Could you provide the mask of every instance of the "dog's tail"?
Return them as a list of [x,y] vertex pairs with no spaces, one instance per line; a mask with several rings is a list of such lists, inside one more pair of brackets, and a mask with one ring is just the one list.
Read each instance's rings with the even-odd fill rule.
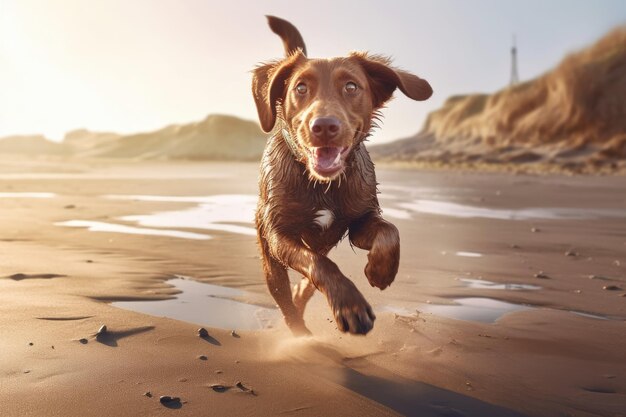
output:
[[306,47],[303,39],[297,28],[289,22],[283,19],[273,16],[267,15],[268,23],[272,31],[282,39],[286,57],[294,53],[295,53],[299,48],[306,57],[307,54]]

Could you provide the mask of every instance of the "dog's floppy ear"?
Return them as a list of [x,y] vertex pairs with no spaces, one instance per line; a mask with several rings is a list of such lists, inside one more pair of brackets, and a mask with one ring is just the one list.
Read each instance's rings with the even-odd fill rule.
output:
[[351,56],[357,60],[367,74],[372,92],[372,96],[374,108],[379,108],[385,104],[390,98],[397,87],[408,97],[414,100],[422,101],[427,99],[432,95],[433,91],[430,85],[427,81],[416,76],[408,72],[391,67],[389,59],[379,56],[371,56],[364,53],[352,53]]
[[284,100],[286,85],[296,64],[302,59],[306,59],[302,53],[298,51],[284,60],[276,62],[265,64],[258,67],[253,71],[252,90],[261,126],[264,132],[269,133],[275,125],[277,113],[276,106]]
[[305,56],[307,55],[306,46],[300,33],[294,25],[283,19],[273,16],[268,15],[267,18],[270,29],[282,39],[286,57],[291,55],[300,49]]

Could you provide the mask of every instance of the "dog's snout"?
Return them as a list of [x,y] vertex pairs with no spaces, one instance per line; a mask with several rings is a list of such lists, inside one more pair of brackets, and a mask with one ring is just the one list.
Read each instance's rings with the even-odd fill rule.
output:
[[340,121],[334,117],[319,117],[312,120],[309,125],[310,130],[313,135],[317,138],[321,140],[330,140],[336,137],[340,131],[341,125]]

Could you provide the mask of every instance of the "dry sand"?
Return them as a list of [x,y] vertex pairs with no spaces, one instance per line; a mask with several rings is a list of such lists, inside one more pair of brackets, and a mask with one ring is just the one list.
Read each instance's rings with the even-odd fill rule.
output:
[[[0,163],[0,400],[3,416],[75,416],[212,415],[377,416],[388,415],[445,416],[626,416],[626,216],[626,182],[623,177],[547,177],[378,169],[382,203],[401,232],[403,258],[396,282],[384,293],[370,288],[362,275],[366,254],[343,243],[331,255],[374,305],[378,316],[374,330],[365,337],[344,336],[335,329],[323,299],[316,294],[305,317],[315,336],[309,339],[293,339],[280,321],[271,329],[237,332],[240,337],[232,337],[229,329],[208,328],[210,339],[196,337],[198,325],[111,307],[112,301],[174,298],[175,290],[164,282],[176,274],[223,286],[245,289],[247,302],[272,305],[263,282],[254,236],[212,230],[183,229],[214,237],[206,240],[96,232],[54,225],[68,220],[90,220],[141,227],[118,217],[189,208],[196,203],[107,199],[108,194],[187,196],[256,193],[257,164],[165,163],[10,159]],[[486,297],[534,307],[501,316],[494,324],[454,319],[426,312],[431,307],[461,297]],[[442,209],[436,202],[446,202],[487,215],[503,216],[511,210],[530,219],[467,218],[425,213]],[[540,290],[519,291],[465,287],[460,278],[541,286]],[[161,395],[180,396],[181,402],[168,408],[158,402]],[[16,192],[56,193],[49,198],[15,197]],[[569,310],[605,316],[607,320],[572,314]],[[573,218],[545,219],[556,212]],[[108,331],[99,337],[95,334],[104,323]],[[226,392],[214,391],[213,384],[225,385]]]

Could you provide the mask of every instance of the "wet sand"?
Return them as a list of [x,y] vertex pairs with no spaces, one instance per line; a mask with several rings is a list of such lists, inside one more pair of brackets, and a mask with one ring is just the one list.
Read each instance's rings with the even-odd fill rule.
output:
[[[384,293],[370,287],[362,274],[367,254],[343,242],[330,255],[372,303],[378,317],[373,331],[364,338],[338,333],[324,299],[317,293],[304,316],[315,337],[294,340],[280,321],[265,287],[247,209],[257,190],[257,164],[20,160],[10,159],[0,169],[0,397],[3,416],[168,415],[320,415],[611,416],[626,415],[626,188],[625,177],[539,176],[440,171],[418,171],[377,167],[384,215],[400,228],[402,245],[401,268],[394,284]],[[188,303],[197,319],[175,320],[173,308],[159,307],[155,315],[129,310],[131,304],[149,300]],[[176,288],[171,280],[181,276],[208,284],[205,295],[198,287]],[[89,223],[67,224],[70,220],[117,226],[116,231],[89,231]],[[261,320],[236,319],[238,308],[251,314],[267,313]],[[160,404],[162,394],[181,398],[179,403]],[[211,337],[199,338],[195,332],[204,324]],[[108,332],[95,335],[104,323]]]

